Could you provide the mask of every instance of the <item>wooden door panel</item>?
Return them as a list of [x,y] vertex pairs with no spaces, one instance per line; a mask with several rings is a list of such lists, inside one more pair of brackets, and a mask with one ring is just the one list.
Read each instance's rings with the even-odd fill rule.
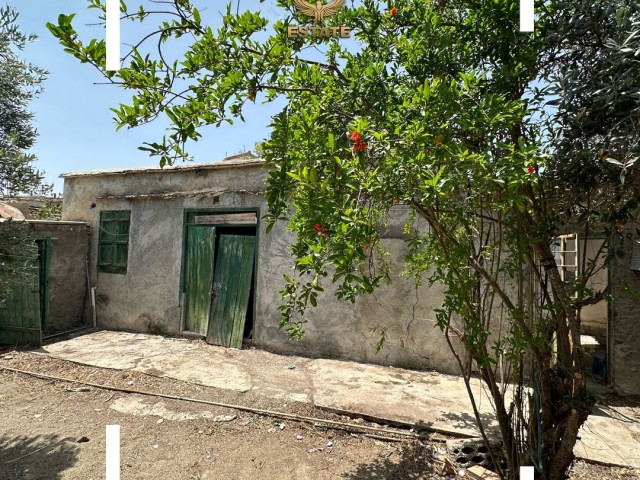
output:
[[211,300],[210,294],[213,276],[213,270],[215,246],[215,227],[209,226],[190,226],[187,231],[187,245],[185,273],[185,316],[184,329],[188,331],[198,333],[202,335],[206,334],[209,321]]
[[241,348],[252,281],[255,247],[255,237],[243,235],[221,235],[219,240],[218,257],[215,269],[213,289],[214,293],[213,306],[211,311],[207,336],[208,343]]

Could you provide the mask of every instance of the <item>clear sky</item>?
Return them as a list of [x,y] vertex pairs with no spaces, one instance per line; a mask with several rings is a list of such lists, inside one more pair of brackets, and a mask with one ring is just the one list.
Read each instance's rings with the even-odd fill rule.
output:
[[[59,13],[77,13],[73,23],[81,38],[104,38],[104,27],[87,25],[98,21],[98,10],[86,10],[87,0],[0,0],[0,4],[7,4],[19,12],[18,24],[24,33],[35,33],[39,38],[22,52],[22,58],[49,71],[42,95],[31,103],[30,108],[35,115],[34,120],[39,136],[31,152],[38,157],[37,168],[46,172],[46,182],[55,184],[54,192],[61,193],[63,183],[59,176],[63,172],[124,167],[157,165],[157,160],[136,149],[145,141],[160,141],[166,124],[158,123],[116,132],[111,108],[128,101],[130,95],[115,86],[95,84],[104,80],[97,70],[66,53],[46,28],[46,22],[55,23]],[[222,124],[219,128],[211,127],[201,131],[204,137],[188,149],[197,162],[219,161],[226,156],[253,149],[255,143],[268,136],[267,126],[272,115],[279,110],[276,105],[264,105],[257,102],[245,111],[245,123],[238,121],[234,125]],[[122,41],[140,37],[140,23],[122,22]],[[218,19],[227,2],[220,0],[201,0],[204,4],[211,2],[205,13]],[[267,19],[283,14],[267,4],[260,5],[254,0],[243,0],[242,8],[268,8]],[[131,7],[146,1],[139,0],[129,2]]]

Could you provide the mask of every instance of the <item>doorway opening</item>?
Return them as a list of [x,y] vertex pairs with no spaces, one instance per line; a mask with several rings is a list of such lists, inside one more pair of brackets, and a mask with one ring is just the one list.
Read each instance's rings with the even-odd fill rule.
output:
[[212,210],[202,211],[185,211],[184,257],[182,273],[183,311],[183,334],[205,337],[208,343],[239,348],[245,343],[253,341],[257,231],[257,211],[247,212]]
[[[254,339],[254,316],[255,294],[255,261],[251,268],[249,285],[249,289],[246,312],[244,322],[244,327],[242,330],[242,344],[252,344]],[[241,236],[252,237],[255,242],[256,234],[256,226],[223,226],[216,227],[216,233],[215,252],[214,257],[216,261],[214,265],[214,278],[217,264],[218,261],[223,260],[222,256],[218,254],[218,250],[223,243],[222,236]],[[257,256],[257,251],[253,254]]]
[[[552,246],[556,262],[559,268],[562,280],[569,284],[588,276],[585,286],[588,291],[586,295],[592,296],[599,292],[605,292],[609,283],[608,276],[608,270],[605,264],[605,258],[607,254],[607,240],[602,238],[591,238],[585,239],[575,234],[568,234],[557,237]],[[596,303],[582,307],[579,312],[581,331],[581,341],[586,369],[590,381],[597,384],[607,384],[609,380],[608,362],[609,356],[609,309],[608,302],[604,299]]]

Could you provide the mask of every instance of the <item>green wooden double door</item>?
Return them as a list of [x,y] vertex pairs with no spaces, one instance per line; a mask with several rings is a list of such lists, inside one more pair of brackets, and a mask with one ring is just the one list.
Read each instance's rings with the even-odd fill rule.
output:
[[187,228],[187,239],[185,265],[184,330],[206,336],[206,341],[213,344],[241,348],[249,304],[253,273],[256,239],[254,235],[225,234],[223,229],[218,232],[217,227],[208,225],[194,225]]
[[50,246],[50,238],[36,240],[38,247],[37,253],[32,257],[22,259],[20,267],[23,274],[14,278],[9,278],[9,292],[5,302],[0,307],[0,344],[19,346],[25,345],[42,346],[42,335],[46,325],[47,309],[48,265]]

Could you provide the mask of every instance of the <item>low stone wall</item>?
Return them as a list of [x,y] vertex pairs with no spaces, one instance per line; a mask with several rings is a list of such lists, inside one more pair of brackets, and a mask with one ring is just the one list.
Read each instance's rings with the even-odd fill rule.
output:
[[85,317],[88,321],[88,307],[88,300],[86,280],[86,262],[88,257],[90,228],[88,224],[80,222],[39,221],[29,220],[33,235],[37,238],[50,238],[50,250],[48,274],[48,317],[45,323],[44,335],[55,333],[72,329],[83,325]]

